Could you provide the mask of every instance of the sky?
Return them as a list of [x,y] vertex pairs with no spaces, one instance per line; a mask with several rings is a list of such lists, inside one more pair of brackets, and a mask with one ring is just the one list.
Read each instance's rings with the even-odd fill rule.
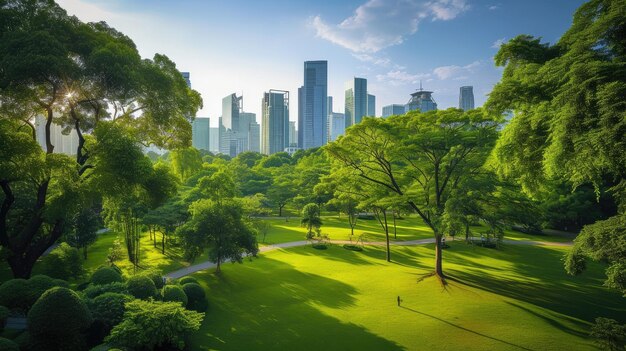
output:
[[500,44],[520,34],[530,34],[550,43],[555,43],[570,26],[574,12],[585,1],[579,0],[396,0],[317,0],[313,1],[291,0],[177,0],[56,0],[61,7],[85,22],[104,21],[133,39],[142,57],[151,58],[157,53],[164,54],[175,62],[179,70],[189,72],[192,87],[202,95],[204,105],[196,117],[211,117],[211,126],[216,127],[221,113],[221,99],[230,94],[243,95],[243,109],[257,114],[257,122],[261,123],[261,101],[263,94],[271,89],[289,90],[290,94],[290,120],[297,120],[297,88],[303,85],[303,62],[309,60],[328,60],[328,94],[334,98],[334,112],[344,112],[344,83],[354,77],[367,78],[368,92],[376,96],[376,114],[381,115],[383,106],[391,104],[405,104],[422,83],[424,90],[430,90],[440,109],[458,106],[459,87],[473,85],[476,105],[481,106],[502,75],[502,68],[494,66],[493,59]]

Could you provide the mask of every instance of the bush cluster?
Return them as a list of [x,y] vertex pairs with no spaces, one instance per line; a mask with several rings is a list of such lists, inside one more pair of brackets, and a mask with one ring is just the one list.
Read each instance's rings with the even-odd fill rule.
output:
[[199,312],[204,312],[208,306],[205,293],[203,289],[199,285],[195,283],[188,283],[181,286],[188,299],[187,305],[187,309],[192,310]]
[[93,273],[91,279],[91,283],[95,285],[101,285],[113,283],[118,282],[123,282],[122,276],[119,271],[111,267],[100,267]]
[[125,309],[125,304],[133,299],[131,296],[123,294],[111,292],[107,292],[92,299],[87,300],[87,305],[91,313],[94,320],[95,321],[101,324],[101,326],[109,330],[122,321]]
[[7,351],[20,351],[18,344],[17,344],[11,340],[1,337],[0,338],[0,350]]
[[112,292],[110,293],[129,294],[127,289],[126,284],[119,282],[114,282],[109,284],[99,285],[89,285],[83,292],[84,296],[92,299],[105,293]]
[[141,275],[145,276],[151,279],[155,285],[156,289],[160,289],[164,287],[163,275],[161,271],[154,269],[150,269],[141,273]]
[[64,288],[68,286],[67,282],[59,279],[53,279],[44,275],[35,275],[28,280],[22,279],[11,279],[0,285],[0,305],[12,309],[18,310],[24,312],[28,311],[31,307],[44,292],[51,288],[60,286]]
[[363,251],[363,248],[361,246],[357,245],[348,244],[344,244],[343,247],[348,250],[355,251]]
[[176,285],[167,285],[163,287],[162,294],[163,301],[170,301],[179,302],[185,307],[188,303],[188,298],[185,292],[180,286]]
[[185,276],[178,279],[178,283],[179,285],[183,285],[188,283],[192,283],[199,284],[199,282],[194,278],[190,276]]
[[129,293],[133,296],[139,299],[144,299],[153,298],[157,296],[157,292],[156,287],[152,279],[144,275],[136,275],[128,279],[126,286]]
[[62,243],[42,259],[41,270],[43,274],[55,278],[67,280],[74,278],[80,277],[84,274],[82,263],[82,258],[80,252],[66,243]]

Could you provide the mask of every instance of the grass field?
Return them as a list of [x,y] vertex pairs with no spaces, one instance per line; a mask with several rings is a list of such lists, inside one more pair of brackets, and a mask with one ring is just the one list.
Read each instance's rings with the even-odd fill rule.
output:
[[[221,277],[209,271],[195,274],[207,291],[210,306],[201,330],[193,336],[192,349],[207,350],[545,350],[580,350],[595,349],[592,341],[587,338],[589,322],[599,315],[626,321],[626,307],[621,296],[602,287],[602,267],[594,264],[584,276],[570,278],[563,270],[561,260],[565,248],[504,245],[501,250],[479,248],[456,242],[444,254],[444,269],[451,278],[445,289],[432,277],[418,283],[418,279],[430,271],[433,262],[432,245],[413,247],[394,247],[392,255],[393,263],[385,263],[383,248],[367,247],[364,252],[348,251],[336,245],[324,251],[303,247],[270,252],[251,262],[246,260],[244,264],[224,265]],[[404,301],[401,308],[395,305],[398,294]]]

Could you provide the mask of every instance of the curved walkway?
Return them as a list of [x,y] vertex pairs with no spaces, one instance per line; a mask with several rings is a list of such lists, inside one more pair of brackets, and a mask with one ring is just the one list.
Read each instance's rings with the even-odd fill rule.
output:
[[[203,270],[216,267],[215,263],[208,261],[207,261],[165,274],[165,277],[171,279],[177,279],[184,276]],[[505,239],[501,242],[512,245],[550,246],[567,247],[572,246],[573,242],[547,242],[527,240],[511,240]],[[302,241],[296,241],[263,246],[259,248],[259,253],[270,251],[277,249],[304,246],[311,242],[307,241]],[[434,238],[430,238],[426,239],[423,239],[407,241],[402,241],[390,242],[390,246],[410,246],[430,244],[435,242]],[[355,244],[355,241],[341,240],[331,240],[330,243],[339,245],[348,244]],[[385,246],[386,242],[377,241],[375,242],[363,242],[363,245],[374,246]]]

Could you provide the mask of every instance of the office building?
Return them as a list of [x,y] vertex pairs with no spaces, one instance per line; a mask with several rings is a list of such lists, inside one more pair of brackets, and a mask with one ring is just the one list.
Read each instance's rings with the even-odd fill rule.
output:
[[261,125],[255,121],[250,122],[248,137],[248,149],[245,151],[248,151],[260,153],[261,149],[260,147],[261,141]]
[[462,86],[461,88],[460,86],[459,103],[459,109],[461,109],[465,111],[469,110],[474,109],[474,100],[473,87],[471,86]]
[[294,121],[289,121],[289,147],[297,147],[298,143],[298,133],[296,127],[296,122]]
[[306,61],[304,64],[304,85],[298,91],[298,102],[299,106],[298,123],[298,144],[300,148],[305,149],[322,146],[326,144],[328,135],[327,128],[327,61]]
[[239,129],[240,126],[239,117],[242,110],[243,97],[237,97],[235,93],[234,93],[227,96],[222,99],[222,115],[220,118],[220,152],[227,155],[234,157],[241,151]]
[[406,112],[417,110],[424,112],[433,110],[437,110],[437,105],[432,96],[433,92],[423,90],[420,82],[420,89],[414,93],[411,94],[411,98],[406,105]]
[[376,116],[375,101],[375,96],[370,94],[368,94],[367,97],[367,111],[366,115],[369,116],[374,117]]
[[368,100],[367,87],[367,80],[363,78],[354,78],[345,83],[345,127],[346,129],[352,125],[359,123],[367,113],[367,104]]
[[341,113],[335,113],[333,112],[329,118],[330,122],[330,136],[329,141],[335,141],[340,136],[344,134],[345,130],[345,115]]
[[199,150],[203,150],[210,151],[210,119],[208,118],[196,117],[192,123],[192,143],[193,147]]
[[382,117],[385,118],[394,115],[401,115],[405,113],[405,105],[397,104],[391,104],[393,105],[388,105],[383,107],[382,112]]
[[209,146],[209,151],[215,154],[219,153],[219,145],[220,141],[219,136],[219,127],[211,127],[210,130],[209,142],[210,148]]
[[187,85],[187,86],[191,88],[190,77],[190,73],[188,72],[181,72],[182,75]]
[[289,91],[271,90],[265,93],[262,100],[262,120],[261,153],[268,155],[278,152],[282,152],[290,144],[289,139],[290,126],[289,119]]

